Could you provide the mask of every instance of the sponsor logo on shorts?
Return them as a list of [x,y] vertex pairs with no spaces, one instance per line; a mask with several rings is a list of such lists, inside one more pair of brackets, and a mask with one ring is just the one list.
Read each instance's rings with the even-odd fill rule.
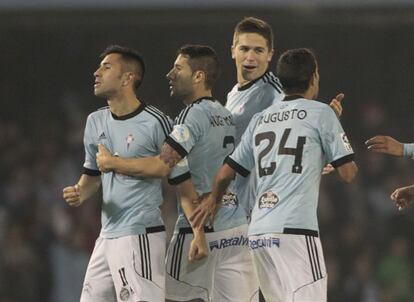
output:
[[123,301],[127,301],[129,299],[130,295],[130,294],[129,290],[126,287],[122,287],[119,296],[122,302]]
[[271,237],[267,238],[260,238],[252,240],[249,240],[249,245],[252,250],[260,248],[270,248],[275,247],[275,246],[279,248],[280,246],[280,239],[275,237]]
[[229,238],[224,238],[220,240],[211,241],[209,242],[210,250],[211,251],[215,249],[223,249],[232,246],[247,246],[248,244],[248,238],[241,235],[241,236]]
[[259,209],[270,209],[272,208],[278,203],[279,199],[277,195],[273,192],[269,190],[270,191],[265,192],[259,199],[258,205]]

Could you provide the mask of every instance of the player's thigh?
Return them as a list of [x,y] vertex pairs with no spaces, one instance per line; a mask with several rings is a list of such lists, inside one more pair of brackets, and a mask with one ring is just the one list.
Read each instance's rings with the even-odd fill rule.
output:
[[112,275],[118,299],[118,301],[141,301],[164,302],[165,298],[165,269],[164,265],[165,253],[165,241],[166,239],[165,232],[157,232],[159,233],[142,234],[138,235],[126,236],[114,239],[110,239],[108,246],[108,260]]
[[208,255],[208,257],[195,261],[188,261],[188,253],[193,236],[191,233],[186,233],[175,233],[172,238],[167,252],[166,261],[166,298],[172,301],[190,301],[198,299],[202,301],[211,301],[211,296],[213,280],[214,260],[214,255]]
[[94,249],[89,262],[85,276],[83,287],[80,300],[82,302],[92,302],[96,301],[109,302],[116,302],[116,294],[110,270],[106,260],[105,247],[105,239],[99,237],[96,241]]
[[213,301],[229,301],[254,302],[258,302],[258,282],[253,263],[248,246],[247,233],[247,225],[220,232],[219,242],[226,243],[219,245],[217,261],[214,277],[214,290]]
[[[266,235],[250,236],[250,246],[258,276],[260,286],[267,301],[281,301],[292,300],[295,295],[299,295],[303,298],[307,291],[311,296],[309,301],[325,301],[326,293],[326,287],[323,282],[318,282],[326,277],[326,271],[324,262],[322,249],[319,238],[310,236],[300,235],[276,234],[264,234]],[[321,297],[316,299],[316,296]]]

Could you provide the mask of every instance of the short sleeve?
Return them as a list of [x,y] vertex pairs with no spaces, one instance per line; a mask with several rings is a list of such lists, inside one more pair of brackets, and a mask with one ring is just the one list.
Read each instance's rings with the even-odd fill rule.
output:
[[243,135],[239,144],[231,155],[226,158],[225,162],[229,165],[238,173],[245,177],[246,177],[255,166],[254,161],[253,138],[254,131],[259,117],[260,117],[260,112],[259,114],[254,115],[251,120]]
[[178,152],[183,159],[191,151],[194,146],[208,129],[210,127],[210,123],[206,115],[200,108],[194,107],[191,105],[184,110],[178,117],[185,115],[185,118],[177,118],[176,122],[170,135],[167,137],[166,142],[174,149]]
[[335,113],[330,107],[327,106],[322,109],[320,121],[321,121],[320,136],[323,149],[328,162],[332,163],[332,166],[336,168],[354,159],[354,152],[345,132],[342,127]]
[[93,125],[93,120],[91,116],[88,116],[86,124],[84,134],[85,161],[83,166],[84,168],[84,174],[93,176],[97,176],[101,174],[100,173],[96,163],[96,153],[98,152],[96,136],[96,128],[94,124]]

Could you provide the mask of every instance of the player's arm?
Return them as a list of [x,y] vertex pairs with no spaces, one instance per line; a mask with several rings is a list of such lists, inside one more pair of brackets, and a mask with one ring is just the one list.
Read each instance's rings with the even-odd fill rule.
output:
[[381,136],[375,136],[369,139],[365,142],[368,150],[379,153],[383,153],[403,157],[401,156],[413,157],[414,153],[414,144],[404,144],[400,142],[389,136],[385,136],[379,135]]
[[225,163],[219,170],[216,174],[213,184],[211,193],[201,200],[200,204],[193,212],[191,216],[189,216],[189,220],[193,228],[198,228],[204,225],[205,221],[210,217],[212,220],[219,207],[223,196],[230,183],[235,177],[235,171],[229,164]]
[[114,156],[102,145],[98,145],[98,152],[96,156],[96,160],[98,167],[101,172],[106,172],[113,171],[117,173],[140,177],[163,177],[168,175],[171,171],[171,169],[183,158],[168,143],[164,143],[162,147],[161,154],[157,156],[141,158],[125,158]]
[[80,206],[83,202],[91,198],[98,190],[101,184],[101,179],[99,175],[94,176],[85,174],[82,174],[77,184],[63,188],[63,197],[67,203],[71,206],[76,207]]
[[[198,205],[194,202],[199,198],[190,179],[188,179],[176,186],[179,200],[182,208],[186,217],[190,217]],[[192,227],[193,233],[193,239],[190,246],[189,253],[188,257],[190,261],[199,260],[207,256],[208,250],[203,225],[197,227]]]
[[354,161],[352,161],[347,163],[346,163],[336,168],[341,179],[348,183],[350,183],[353,181],[357,174],[358,170],[358,168]]

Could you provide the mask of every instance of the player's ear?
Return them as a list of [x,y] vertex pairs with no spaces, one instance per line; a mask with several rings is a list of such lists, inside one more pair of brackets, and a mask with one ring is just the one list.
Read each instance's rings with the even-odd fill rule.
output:
[[200,70],[195,72],[194,71],[193,78],[195,83],[197,83],[197,84],[202,82],[205,81],[206,77],[205,72],[204,72]]
[[267,59],[267,62],[270,63],[272,59],[274,53],[274,49],[272,48],[269,52]]
[[127,86],[128,84],[132,82],[133,85],[133,83],[136,75],[135,75],[131,72],[127,72],[123,74],[123,79],[122,84],[123,86]]

